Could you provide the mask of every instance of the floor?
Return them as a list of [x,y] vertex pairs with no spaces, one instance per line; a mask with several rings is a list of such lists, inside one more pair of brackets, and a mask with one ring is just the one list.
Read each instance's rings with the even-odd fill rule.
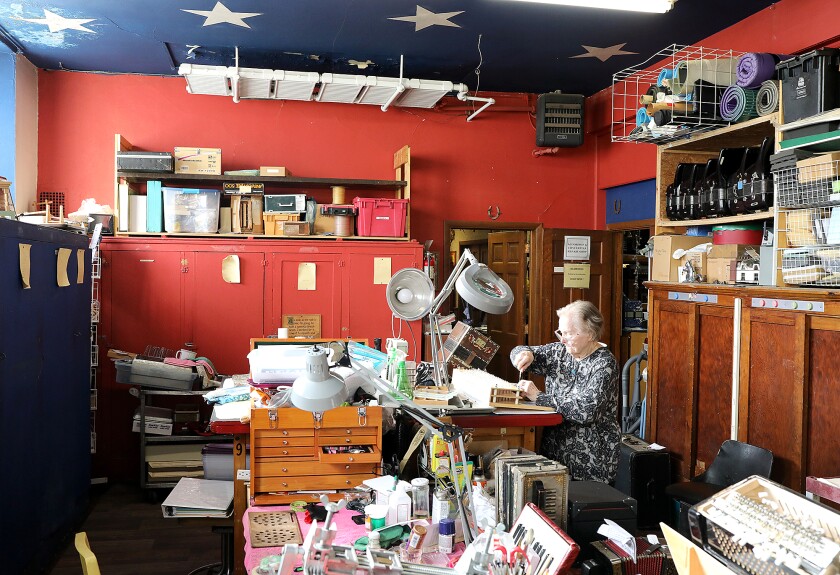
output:
[[[98,560],[102,575],[186,575],[195,568],[218,561],[220,554],[220,536],[212,533],[209,526],[192,524],[186,525],[175,519],[162,517],[160,498],[154,499],[137,485],[116,484],[92,487],[90,511],[79,531],[86,531],[91,547]],[[82,574],[79,556],[71,540],[47,573],[51,575],[78,575]]]

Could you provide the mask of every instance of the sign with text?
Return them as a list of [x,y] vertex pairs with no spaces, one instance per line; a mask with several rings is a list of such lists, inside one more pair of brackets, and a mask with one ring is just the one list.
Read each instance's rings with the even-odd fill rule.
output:
[[288,329],[288,338],[294,338],[300,337],[307,338],[321,338],[321,314],[294,314],[292,315],[283,315],[282,320],[282,327]]
[[591,240],[589,236],[564,236],[564,260],[590,260],[590,242]]
[[590,285],[590,264],[571,264],[567,263],[565,266],[564,279],[564,288],[580,288],[587,289]]

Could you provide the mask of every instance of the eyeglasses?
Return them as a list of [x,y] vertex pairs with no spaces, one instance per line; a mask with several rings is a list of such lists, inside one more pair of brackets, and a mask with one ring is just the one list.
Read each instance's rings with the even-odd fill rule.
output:
[[580,334],[576,333],[567,332],[565,333],[558,329],[553,331],[555,335],[558,340],[562,340],[565,336],[566,339],[568,339],[576,336]]

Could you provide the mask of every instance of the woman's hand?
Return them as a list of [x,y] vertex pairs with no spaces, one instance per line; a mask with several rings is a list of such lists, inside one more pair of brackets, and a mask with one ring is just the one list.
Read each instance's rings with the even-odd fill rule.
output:
[[536,386],[532,381],[528,380],[522,380],[517,383],[518,387],[524,394],[529,401],[535,401],[539,392],[538,388]]
[[523,350],[516,355],[514,359],[513,364],[516,369],[521,372],[525,371],[530,366],[534,359],[534,355],[532,351],[528,350]]

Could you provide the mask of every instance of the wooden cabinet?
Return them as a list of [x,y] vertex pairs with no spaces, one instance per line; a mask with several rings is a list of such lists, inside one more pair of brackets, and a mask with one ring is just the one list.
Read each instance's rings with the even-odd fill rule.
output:
[[[379,475],[381,467],[382,429],[382,407],[343,407],[316,414],[293,408],[269,409],[252,409],[250,445],[253,459],[251,484],[256,504],[271,504],[288,503],[306,496],[296,493],[285,493],[300,490],[340,490],[349,489]],[[317,502],[317,495],[311,497]]]
[[676,479],[694,476],[710,463],[723,440],[732,437],[772,450],[774,454],[773,479],[794,489],[803,490],[806,475],[826,476],[835,473],[840,461],[834,442],[839,426],[836,416],[840,403],[840,297],[835,293],[819,290],[651,283],[647,283],[651,299],[650,400],[649,437],[672,450]]
[[[190,345],[201,356],[209,357],[221,374],[247,373],[251,338],[275,334],[285,314],[320,314],[322,338],[387,339],[407,324],[392,320],[385,296],[386,281],[399,269],[422,266],[422,246],[415,242],[286,240],[225,240],[210,242],[193,238],[145,238],[108,238],[103,241],[102,308],[100,335],[102,385],[100,390],[101,426],[110,433],[100,438],[98,458],[103,462],[101,474],[121,478],[137,477],[137,442],[129,427],[137,401],[122,384],[116,384],[113,365],[103,357],[109,348],[142,353],[149,345],[175,350]],[[421,353],[421,321],[415,321],[400,334],[409,342],[409,356]],[[222,278],[222,260],[234,256],[238,259],[239,283],[229,283]],[[315,266],[314,283],[301,282],[303,263]]]

